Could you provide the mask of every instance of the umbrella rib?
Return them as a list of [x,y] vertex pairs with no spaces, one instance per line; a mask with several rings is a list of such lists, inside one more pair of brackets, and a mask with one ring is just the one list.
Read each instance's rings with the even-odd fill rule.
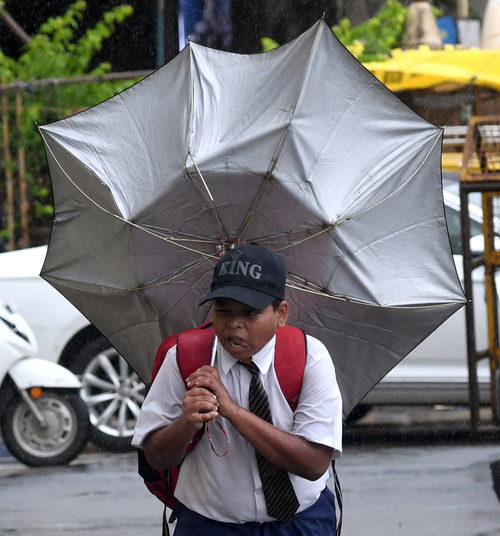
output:
[[205,187],[208,198],[202,188],[196,183],[194,176],[190,172],[187,166],[187,162],[186,161],[185,170],[186,175],[191,181],[191,182],[200,195],[210,206],[214,214],[222,236],[229,236],[227,230],[224,225],[221,218],[210,190],[190,150],[188,150],[188,155],[191,159],[194,165],[196,170],[199,175],[202,182]]
[[413,305],[380,305],[344,296],[336,295],[317,286],[308,281],[294,281],[288,278],[286,281],[286,286],[292,289],[336,300],[350,303],[359,304],[365,306],[388,309],[427,309],[433,307],[439,307],[448,305],[451,303],[459,303],[463,304],[465,300],[455,300],[447,302],[437,303],[432,303]]
[[[177,240],[166,237],[154,232],[143,226],[126,219],[121,216],[110,211],[102,206],[93,199],[76,184],[74,180],[70,177],[57,158],[49,145],[46,141],[45,144],[54,160],[57,164],[65,176],[78,191],[95,206],[105,213],[133,227],[159,239],[205,257],[208,258],[218,259],[219,257],[198,250],[182,244]],[[43,131],[40,131],[42,138],[45,138]]]
[[[208,186],[204,178],[202,173],[193,157],[192,153],[189,150],[188,155],[190,156],[193,163],[207,192],[211,202],[214,203],[214,199]],[[194,180],[194,177],[188,172],[189,176]]]
[[244,220],[241,225],[237,235],[242,240],[251,221],[264,192],[264,187],[270,179],[276,167],[282,152],[288,133],[291,129],[291,125],[304,85],[307,73],[312,60],[313,54],[316,48],[320,33],[323,29],[325,22],[323,17],[318,28],[303,74],[301,82],[296,95],[295,101],[291,107],[289,119],[282,133],[275,150],[267,172],[251,205]]
[[[237,238],[243,239],[246,232],[262,196],[264,193],[264,187],[269,180],[272,174],[272,169],[270,168],[264,177],[258,190],[240,227],[237,234]],[[274,162],[274,156],[273,159]]]
[[429,157],[438,142],[442,138],[443,132],[442,128],[438,136],[436,138],[432,146],[417,168],[409,178],[400,186],[392,192],[373,205],[368,207],[354,215],[347,217],[335,223],[339,225],[349,220],[360,216],[366,213],[380,205],[389,199],[397,193],[409,183],[413,179],[423,166]]
[[194,111],[195,89],[193,71],[193,51],[191,46],[189,51],[190,57],[190,72],[191,94],[190,127],[190,133],[188,151],[186,158],[185,167],[186,175],[190,178],[192,183],[203,199],[207,200],[207,199],[203,191],[196,182],[187,167],[187,158],[190,157],[194,165],[196,170],[199,175],[209,197],[209,202],[222,235],[228,237],[228,233],[221,219],[213,197],[203,176],[194,158],[191,150],[194,130]]
[[194,114],[194,107],[195,91],[194,87],[193,66],[193,50],[191,46],[189,48],[189,56],[190,60],[189,64],[190,70],[191,97],[190,105],[191,105],[189,121],[190,121],[188,154],[191,154],[191,148],[193,136]]
[[[127,292],[135,292],[151,288],[159,287],[165,285],[176,282],[180,278],[192,270],[198,267],[203,264],[207,259],[203,258],[187,266],[184,266],[176,272],[169,274],[167,279],[157,279],[147,284],[136,287],[131,289],[127,289]],[[205,273],[209,270],[206,270],[202,273]],[[194,274],[195,276],[200,274]]]
[[[329,231],[333,229],[345,221],[337,223],[336,224],[332,224],[322,229],[311,235],[299,240],[293,241],[288,244],[281,247],[274,251],[282,251],[301,244]],[[275,235],[269,238],[279,237],[281,235]],[[282,236],[287,235],[284,232]]]
[[[220,242],[218,240],[205,238],[201,236],[196,235],[179,231],[175,231],[171,229],[164,228],[148,224],[143,224],[143,228],[155,231],[164,233],[162,236],[165,236],[165,232],[166,233],[170,233],[170,236],[165,237],[173,241],[198,242],[205,244],[217,244]],[[174,233],[180,235],[180,238],[173,237]]]

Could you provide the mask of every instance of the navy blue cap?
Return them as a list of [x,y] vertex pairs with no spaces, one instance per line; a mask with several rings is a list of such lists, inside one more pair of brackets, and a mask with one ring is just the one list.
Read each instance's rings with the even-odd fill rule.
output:
[[216,298],[229,298],[245,304],[257,310],[266,309],[275,299],[284,300],[285,294],[286,272],[284,261],[276,254],[259,245],[250,244],[238,246],[224,255],[218,262],[215,267],[210,293],[201,301],[200,305]]

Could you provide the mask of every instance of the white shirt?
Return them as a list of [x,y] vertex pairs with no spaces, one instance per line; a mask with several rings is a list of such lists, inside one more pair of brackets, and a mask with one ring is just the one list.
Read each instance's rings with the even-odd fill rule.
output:
[[[205,432],[193,451],[187,455],[183,463],[174,496],[188,508],[208,518],[223,522],[242,523],[251,521],[264,522],[273,520],[267,513],[254,448],[234,429],[229,421],[219,415],[218,420],[226,430],[231,444],[229,453],[223,457],[214,456]],[[305,438],[309,441],[333,447],[333,458],[340,457],[342,448],[342,403],[332,360],[325,346],[315,338],[307,336],[307,358],[299,401],[295,413],[291,410],[279,386],[274,367],[275,336],[253,359],[260,371],[260,378],[268,395],[274,425],[282,430]],[[175,346],[168,351],[164,362],[141,409],[132,443],[139,448],[149,433],[172,424],[181,415],[185,386],[177,366]],[[248,410],[248,396],[251,374],[218,344],[215,364],[222,382],[235,402]],[[329,475],[328,470],[319,480],[312,482],[293,474],[290,477],[300,504],[299,511],[306,509],[316,501],[326,485]],[[212,423],[209,430],[217,452],[224,452],[226,448],[226,439],[216,424]]]

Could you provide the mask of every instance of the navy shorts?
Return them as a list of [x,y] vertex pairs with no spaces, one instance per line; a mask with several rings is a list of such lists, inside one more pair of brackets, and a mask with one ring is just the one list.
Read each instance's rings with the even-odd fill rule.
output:
[[316,502],[305,510],[295,515],[291,522],[287,524],[277,521],[261,523],[255,522],[249,522],[241,524],[220,522],[209,519],[190,510],[181,504],[177,505],[172,514],[171,521],[176,519],[177,523],[174,535],[179,536],[295,536],[336,536],[336,528],[335,497],[329,488],[325,488]]

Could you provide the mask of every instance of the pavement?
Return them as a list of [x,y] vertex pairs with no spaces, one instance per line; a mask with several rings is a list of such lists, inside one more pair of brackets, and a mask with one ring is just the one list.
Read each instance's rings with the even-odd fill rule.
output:
[[[3,442],[0,434],[0,478],[24,474],[29,472],[32,468],[18,461],[9,451]],[[76,459],[71,462],[71,465],[85,465],[95,463],[102,460],[106,455],[115,457],[120,455],[116,453],[102,451],[93,444],[89,442],[83,452]],[[134,453],[126,453],[125,457],[136,454]]]
[[481,408],[479,416],[480,423],[476,431],[472,429],[469,407],[443,406],[383,406],[375,408],[363,418],[354,424],[344,427],[343,442],[345,446],[378,445],[382,446],[395,445],[441,445],[446,444],[451,445],[487,443],[499,444],[500,440],[500,424],[494,421],[491,408]]
[[[380,406],[376,407],[356,423],[356,426],[367,426],[390,425],[399,426],[426,425],[430,426],[449,425],[455,425],[459,427],[470,427],[470,409],[466,406],[448,406],[444,405],[422,406],[413,406],[392,405],[388,406]],[[493,425],[493,417],[491,407],[485,407],[480,409],[480,420],[485,426],[489,426]]]
[[[439,406],[426,407],[418,406],[381,406],[374,408],[364,417],[354,424],[346,426],[344,430],[344,445],[349,446],[361,446],[365,444],[374,444],[385,445],[390,444],[455,443],[460,444],[480,441],[487,442],[500,440],[500,426],[494,423],[491,408],[482,408],[480,412],[481,425],[479,431],[472,432],[469,409],[465,407]],[[0,478],[27,473],[31,469],[21,463],[10,454],[0,435]],[[103,456],[120,456],[119,454],[103,450],[89,442],[82,453],[70,465],[86,465],[102,461]],[[135,455],[134,451],[123,456]]]

